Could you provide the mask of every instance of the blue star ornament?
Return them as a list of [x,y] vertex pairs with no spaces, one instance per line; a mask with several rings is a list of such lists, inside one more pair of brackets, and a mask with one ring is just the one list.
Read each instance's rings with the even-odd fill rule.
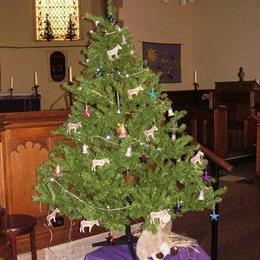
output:
[[157,97],[157,93],[153,88],[150,92],[149,90],[149,94],[151,98],[156,98]]
[[210,214],[211,220],[214,221],[212,220],[218,221],[219,215],[218,213],[217,215],[214,209],[212,212],[212,214]]

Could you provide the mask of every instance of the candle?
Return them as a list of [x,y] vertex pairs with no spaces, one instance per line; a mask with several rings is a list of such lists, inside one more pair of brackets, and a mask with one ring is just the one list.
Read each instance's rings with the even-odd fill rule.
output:
[[194,83],[198,83],[197,75],[197,71],[195,69],[194,71]]
[[69,66],[69,82],[72,82],[72,68],[73,67]]
[[38,84],[37,72],[34,72],[34,85],[37,86]]
[[13,90],[13,86],[14,78],[12,75],[10,82],[10,89]]

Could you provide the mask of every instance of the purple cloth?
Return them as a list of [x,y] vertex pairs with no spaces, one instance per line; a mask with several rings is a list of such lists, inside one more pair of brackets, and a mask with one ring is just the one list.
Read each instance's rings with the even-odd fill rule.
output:
[[[118,246],[105,246],[98,249],[86,255],[84,260],[132,260],[129,250],[127,245],[122,245]],[[164,259],[167,260],[210,260],[210,258],[200,246],[195,247],[200,252],[198,253],[192,249],[188,248],[179,248],[178,250],[178,254],[174,256],[167,255]]]

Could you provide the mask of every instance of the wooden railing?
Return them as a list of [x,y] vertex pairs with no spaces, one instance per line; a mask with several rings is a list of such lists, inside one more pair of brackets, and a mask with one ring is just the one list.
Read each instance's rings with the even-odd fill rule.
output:
[[227,162],[221,157],[219,156],[203,145],[199,143],[201,151],[205,154],[208,159],[215,163],[218,167],[222,168],[227,171],[230,172],[233,170],[233,166]]

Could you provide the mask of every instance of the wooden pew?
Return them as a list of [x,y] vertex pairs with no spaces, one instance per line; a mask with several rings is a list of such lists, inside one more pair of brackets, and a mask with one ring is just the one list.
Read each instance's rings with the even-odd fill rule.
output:
[[256,175],[257,179],[259,179],[260,181],[260,112],[257,112],[257,113],[255,117],[257,127],[257,131],[256,146]]
[[213,100],[214,107],[221,105],[225,105],[227,108],[227,123],[228,145],[228,157],[233,158],[244,156],[255,155],[256,131],[256,122],[253,116],[255,113],[255,111],[259,109],[260,99],[260,89],[257,85],[255,81],[232,81],[230,82],[215,82],[215,88]]
[[217,108],[204,110],[189,111],[185,117],[183,122],[187,125],[187,131],[195,140],[214,151],[218,156],[222,157],[226,157],[228,152],[227,147],[227,112],[225,106],[218,106]]

